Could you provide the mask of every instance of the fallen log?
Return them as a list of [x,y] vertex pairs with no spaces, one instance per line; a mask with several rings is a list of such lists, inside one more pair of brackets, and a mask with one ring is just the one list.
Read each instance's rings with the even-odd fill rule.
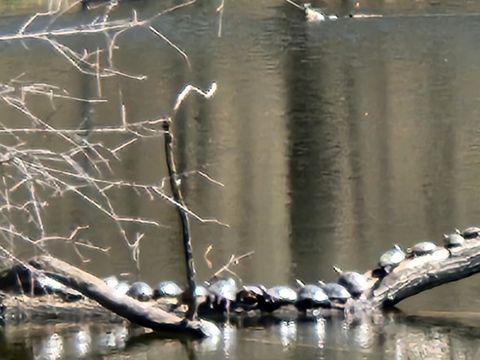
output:
[[[451,282],[466,278],[480,272],[480,238],[466,240],[462,246],[449,248],[439,247],[433,253],[406,259],[390,273],[383,277],[378,278],[374,276],[375,270],[369,271],[365,274],[370,285],[362,296],[362,307],[366,306],[372,310],[384,307],[392,307],[407,298],[429,289]],[[355,307],[360,302],[353,302],[349,305]]]
[[[45,312],[45,318],[59,316],[63,319],[68,319],[68,311],[106,318],[111,311],[119,316],[113,319],[127,319],[136,324],[158,331],[189,334],[195,336],[207,336],[217,330],[214,325],[203,321],[189,321],[183,318],[182,314],[175,314],[169,311],[167,306],[157,301],[141,302],[123,295],[117,295],[100,279],[60,260],[46,256],[40,256],[28,262],[41,274],[54,279],[89,298],[69,303],[64,298],[38,297],[21,296],[6,294],[0,297],[0,303],[4,309],[4,315],[9,313],[20,319],[33,310],[37,319]],[[345,304],[333,304],[331,309],[319,309],[318,316],[332,316],[345,314],[371,314],[386,307],[392,307],[407,298],[440,285],[465,278],[480,272],[480,238],[466,240],[462,246],[447,249],[440,246],[430,254],[408,258],[404,260],[388,274],[380,276],[374,269],[365,273],[368,283],[367,289],[357,299],[351,299]],[[6,291],[2,286],[9,283],[8,276],[0,275],[0,290]],[[13,308],[21,309],[16,313],[9,310]],[[289,306],[293,316],[296,310]],[[31,317],[25,317],[28,321]]]
[[[216,326],[209,322],[202,320],[187,320],[153,305],[150,303],[144,303],[124,295],[114,293],[102,280],[61,260],[47,256],[38,256],[28,263],[44,275],[49,277],[68,287],[77,291],[86,297],[96,302],[106,309],[133,323],[153,330],[159,332],[165,332],[173,334],[184,334],[196,337],[201,337],[214,336],[219,332]],[[76,303],[71,303],[72,311],[75,311]]]

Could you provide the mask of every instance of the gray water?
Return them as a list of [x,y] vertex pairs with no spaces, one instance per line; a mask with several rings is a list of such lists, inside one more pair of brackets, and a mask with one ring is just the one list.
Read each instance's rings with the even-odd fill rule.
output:
[[[208,101],[197,97],[189,98],[174,119],[177,163],[181,171],[201,170],[224,186],[220,186],[197,175],[187,176],[182,184],[188,207],[203,218],[215,218],[229,226],[191,221],[199,281],[208,278],[213,271],[202,258],[206,247],[213,244],[209,258],[216,270],[234,254],[256,252],[233,269],[245,283],[292,284],[297,277],[308,281],[336,279],[331,265],[364,271],[373,267],[380,253],[395,243],[407,246],[424,239],[440,242],[442,233],[480,223],[480,197],[477,186],[480,169],[479,111],[480,65],[480,4],[453,0],[440,3],[419,1],[362,1],[358,9],[349,1],[322,3],[329,12],[343,14],[354,12],[382,14],[383,18],[347,19],[318,24],[306,23],[300,11],[283,1],[226,2],[221,38],[217,37],[218,24],[217,3],[206,1],[159,18],[154,26],[188,54],[192,68],[167,44],[142,29],[125,34],[115,55],[117,66],[128,74],[147,74],[148,80],[111,79],[103,82],[103,93],[111,102],[92,106],[66,101],[53,110],[46,101],[31,105],[54,125],[75,128],[87,118],[90,128],[120,123],[118,91],[122,91],[130,122],[156,118],[170,113],[177,93],[187,82],[207,89],[213,80],[219,85],[215,97]],[[424,293],[399,304],[400,313],[353,324],[337,319],[301,322],[290,319],[247,319],[239,323],[225,324],[219,341],[187,342],[137,334],[138,330],[92,324],[37,326],[7,326],[0,334],[0,358],[108,358],[155,359],[161,354],[166,358],[217,358],[286,359],[303,357],[333,359],[478,359],[480,279],[474,277]],[[83,264],[69,245],[53,245],[51,252],[100,276],[124,273],[151,283],[167,278],[183,282],[183,268],[176,213],[172,207],[126,191],[115,193],[113,200],[119,214],[155,218],[165,226],[160,228],[127,224],[128,234],[145,233],[137,265],[114,224],[73,195],[54,200],[45,215],[49,232],[63,234],[79,225],[91,225],[85,234],[96,246],[111,247],[109,255],[89,251],[90,262]],[[96,96],[96,80],[81,74],[43,43],[0,43],[0,83],[23,73],[27,80],[54,83],[83,98]],[[161,139],[145,139],[130,147],[114,167],[114,177],[151,184],[166,175]],[[152,15],[169,5],[153,1],[124,2],[111,16],[128,18],[135,7],[141,18]],[[28,9],[18,12],[9,11],[0,21],[0,32],[13,33],[28,15]],[[91,19],[92,13],[75,11],[62,17],[58,25],[77,23]],[[71,46],[96,48],[97,37],[78,37],[67,41]],[[2,121],[20,121],[3,104]],[[48,137],[32,137],[33,144],[55,146]],[[30,256],[29,248],[18,249],[20,256]]]

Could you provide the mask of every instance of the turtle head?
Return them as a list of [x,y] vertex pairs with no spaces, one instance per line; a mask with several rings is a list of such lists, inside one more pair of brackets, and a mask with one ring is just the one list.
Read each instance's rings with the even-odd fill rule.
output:
[[305,286],[305,284],[302,280],[296,279],[295,281],[297,285],[301,288]]
[[341,274],[343,273],[342,269],[341,269],[338,267],[334,265],[333,268],[333,269],[336,273]]

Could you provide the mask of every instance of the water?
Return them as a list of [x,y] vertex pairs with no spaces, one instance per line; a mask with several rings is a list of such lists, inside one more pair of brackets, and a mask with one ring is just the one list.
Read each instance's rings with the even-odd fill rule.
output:
[[[441,3],[361,1],[359,10],[350,2],[328,2],[328,10],[344,14],[354,11],[386,15],[376,19],[346,19],[324,24],[307,24],[297,9],[280,1],[226,2],[220,39],[218,33],[217,3],[204,2],[161,18],[153,25],[188,54],[192,70],[177,52],[147,31],[136,30],[122,37],[115,55],[118,68],[131,74],[147,74],[148,80],[110,79],[103,82],[103,95],[112,101],[90,107],[76,102],[58,102],[54,110],[43,100],[33,99],[32,108],[55,125],[74,128],[86,118],[89,127],[120,123],[119,94],[121,90],[130,123],[170,114],[178,91],[188,82],[206,89],[215,79],[219,90],[211,101],[190,97],[175,118],[176,153],[179,168],[184,171],[201,170],[224,185],[217,185],[197,175],[188,176],[182,183],[188,206],[203,218],[216,218],[230,227],[191,221],[199,279],[205,279],[212,273],[202,255],[209,244],[214,246],[209,258],[217,269],[233,254],[256,252],[233,269],[247,283],[292,284],[295,278],[334,280],[333,263],[347,269],[367,270],[374,266],[380,253],[395,243],[405,246],[424,240],[440,241],[442,233],[477,223],[480,213],[478,185],[480,154],[478,115],[480,110],[478,47],[480,6],[474,2],[446,1]],[[311,322],[270,319],[225,325],[220,341],[186,342],[161,339],[113,326],[104,328],[90,324],[40,327],[7,327],[2,334],[0,358],[73,358],[105,355],[109,358],[157,358],[159,353],[171,358],[295,358],[299,357],[365,359],[478,358],[478,315],[480,280],[474,277],[424,293],[398,305],[402,313],[351,325],[339,319]],[[184,280],[176,215],[171,206],[128,191],[117,191],[111,198],[119,214],[158,219],[165,227],[125,225],[128,235],[143,232],[138,267],[112,221],[72,194],[53,200],[45,214],[47,230],[61,235],[80,225],[91,225],[83,234],[97,246],[111,247],[110,254],[83,251],[91,261],[83,264],[69,244],[51,244],[51,252],[100,276],[123,273],[153,283],[162,279]],[[96,97],[96,81],[73,70],[72,66],[41,42],[27,41],[28,50],[16,42],[0,44],[0,82],[4,82],[26,71],[25,80],[53,83],[68,89],[73,96]],[[114,177],[150,184],[165,176],[161,139],[144,139],[122,153],[122,163],[114,163]],[[140,1],[120,6],[111,16],[129,17],[134,6],[142,19],[164,8],[157,2]],[[0,33],[12,33],[25,19],[26,10],[10,10],[0,23]],[[98,37],[82,37],[66,40],[73,47],[96,49]],[[60,20],[60,24],[81,23],[91,15],[74,12]],[[30,137],[35,146],[56,146],[49,137]],[[6,121],[22,121],[1,105]],[[19,245],[16,251],[26,258],[32,249]]]

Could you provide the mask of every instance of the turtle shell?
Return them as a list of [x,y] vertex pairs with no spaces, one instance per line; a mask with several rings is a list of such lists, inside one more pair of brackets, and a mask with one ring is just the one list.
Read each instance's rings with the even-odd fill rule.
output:
[[337,282],[341,285],[346,288],[349,293],[354,297],[360,296],[368,287],[367,281],[363,275],[357,272],[350,271],[348,272],[342,272]]
[[336,283],[327,283],[322,286],[323,291],[324,291],[330,300],[334,302],[344,303],[349,299],[351,298],[351,295],[344,286],[341,285]]
[[222,298],[233,302],[236,298],[237,288],[235,280],[232,278],[228,278],[226,279],[222,279],[218,280],[210,285],[208,289],[211,293],[220,298]]
[[210,295],[210,293],[208,289],[205,286],[201,285],[196,285],[194,292],[195,297],[205,297],[209,295]]
[[443,240],[446,247],[449,248],[454,247],[461,246],[464,244],[465,240],[463,236],[457,233],[451,233],[453,234],[444,235],[444,239]]
[[183,292],[183,291],[178,284],[173,281],[161,281],[155,287],[153,291],[153,298],[155,299],[168,297],[173,298],[180,296]]
[[293,304],[296,302],[297,298],[297,294],[295,290],[288,286],[276,286],[267,290],[267,293],[270,298],[273,302],[280,303],[285,305],[289,304]]
[[466,239],[474,239],[479,237],[480,235],[480,228],[478,227],[469,227],[463,231],[462,236]]
[[295,303],[296,308],[301,311],[305,311],[309,309],[313,309],[321,307],[329,307],[330,303],[329,298],[323,289],[319,286],[312,284],[305,284],[297,293],[297,300]]
[[437,245],[431,242],[428,242],[424,241],[426,242],[421,242],[414,245],[410,250],[411,254],[415,256],[421,256],[431,254],[437,249]]
[[378,265],[382,268],[387,272],[391,269],[399,265],[405,258],[405,254],[401,248],[397,245],[394,246],[394,247],[388,250],[383,254],[380,257]]
[[149,285],[144,282],[134,282],[130,287],[127,293],[127,295],[136,299],[140,301],[150,301],[153,295],[153,291],[152,289]]
[[236,298],[236,302],[238,306],[246,308],[250,308],[258,303],[260,299],[264,297],[264,292],[260,286],[251,285],[247,285],[242,287],[237,293]]
[[264,296],[258,298],[259,302],[258,307],[261,311],[272,312],[278,309],[283,306],[295,304],[297,298],[297,294],[295,290],[288,286],[276,286],[268,289],[260,287],[263,290]]

